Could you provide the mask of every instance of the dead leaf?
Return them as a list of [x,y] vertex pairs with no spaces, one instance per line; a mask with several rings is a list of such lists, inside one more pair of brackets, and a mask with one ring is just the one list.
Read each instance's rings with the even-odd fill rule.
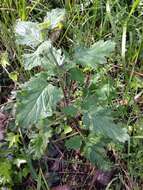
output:
[[94,178],[95,182],[98,188],[99,187],[103,187],[107,186],[110,181],[112,180],[114,173],[114,171],[107,171],[97,170],[95,175]]
[[93,177],[89,190],[91,190],[93,187],[95,185],[97,189],[101,189],[107,186],[112,179],[114,174],[114,171],[110,171],[96,170],[96,172],[94,176]]
[[59,160],[56,160],[52,166],[51,170],[54,171],[58,171],[60,167],[61,162],[60,164],[61,161],[60,158]]
[[137,94],[134,98],[134,100],[137,104],[138,103],[142,102],[143,98],[143,90]]
[[65,185],[61,186],[54,187],[50,190],[71,190],[71,189],[68,185]]
[[57,41],[62,31],[61,29],[56,29],[55,31],[51,32],[49,37],[50,39],[53,43]]

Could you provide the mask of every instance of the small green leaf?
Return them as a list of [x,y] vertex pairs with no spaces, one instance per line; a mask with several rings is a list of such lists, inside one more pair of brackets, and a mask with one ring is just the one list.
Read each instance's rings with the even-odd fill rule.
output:
[[0,59],[0,65],[5,68],[9,65],[10,65],[9,62],[8,58],[8,54],[5,50],[5,52],[0,54],[1,58]]
[[79,136],[76,136],[72,137],[70,139],[66,140],[65,145],[67,148],[68,149],[74,149],[75,150],[80,149],[80,148],[82,144],[82,138]]
[[25,177],[30,173],[30,171],[28,167],[26,166],[22,169],[21,173],[22,171],[22,176]]
[[18,146],[18,145],[20,142],[20,135],[19,134],[15,134],[11,132],[12,133],[8,133],[7,136],[7,140],[9,143],[9,148],[13,147],[14,146]]
[[16,39],[16,43],[20,45],[25,45],[35,47],[41,43],[43,41],[39,25],[38,24],[38,23],[31,22],[27,21],[18,21],[16,24],[15,29]]
[[75,107],[71,105],[72,106],[65,107],[63,108],[63,112],[68,116],[75,117],[77,115],[78,111],[79,110]]
[[19,73],[15,71],[10,73],[9,74],[9,78],[13,80],[15,83],[17,81]]
[[45,21],[49,21],[50,23],[50,28],[53,29],[59,26],[60,23],[64,21],[65,17],[65,9],[55,8],[57,9],[53,9],[49,12],[47,12],[47,14],[44,20]]
[[72,128],[70,126],[66,125],[64,127],[64,132],[63,133],[64,135],[69,133],[72,132]]
[[94,69],[96,68],[97,64],[102,64],[106,63],[106,58],[109,57],[109,56],[114,49],[115,47],[115,43],[110,41],[111,40],[107,41],[106,41],[101,40],[99,41],[94,44],[89,48],[80,48],[76,50],[75,55],[75,61],[79,64],[81,64],[85,66],[89,66]]
[[52,116],[54,110],[58,101],[60,101],[63,96],[62,93],[62,91],[58,88],[57,87],[47,83],[47,73],[43,72],[39,73],[41,74],[38,74],[34,77],[28,82],[24,84],[22,90],[18,93],[17,98],[17,121],[20,126],[27,127],[30,125],[37,123],[40,119],[50,116]]
[[74,67],[76,68],[73,68],[69,70],[69,75],[71,76],[69,76],[71,80],[73,80],[77,81],[81,83],[84,83],[84,75],[82,71],[78,68]]
[[49,28],[50,26],[50,21],[44,21],[46,22],[39,23],[39,26],[41,30],[44,30]]

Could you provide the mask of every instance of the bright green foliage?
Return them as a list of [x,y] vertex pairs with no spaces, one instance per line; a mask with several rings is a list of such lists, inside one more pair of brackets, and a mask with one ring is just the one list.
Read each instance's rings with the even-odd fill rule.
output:
[[7,140],[9,143],[9,148],[14,147],[18,147],[18,145],[20,142],[20,135],[19,134],[15,134],[11,132],[12,133],[8,133],[7,136]]
[[3,67],[5,67],[9,65],[8,54],[6,51],[4,53],[0,53],[1,58],[0,59],[0,65]]
[[66,144],[67,149],[74,149],[75,150],[80,149],[80,148],[82,144],[82,139],[79,135],[77,136],[71,137],[70,139],[66,140],[65,146]]
[[66,125],[64,126],[64,130],[63,134],[67,134],[71,132],[72,132],[72,128],[68,125]]
[[15,71],[10,73],[9,74],[9,78],[13,80],[15,83],[17,81],[19,73]]
[[101,107],[95,107],[95,109],[91,111],[85,112],[83,116],[83,123],[86,128],[93,132],[95,132],[100,135],[104,135],[102,136],[107,137],[113,140],[117,140],[121,142],[125,142],[125,141],[129,140],[129,135],[128,137],[127,130],[124,128],[122,128],[118,125],[114,123],[114,120],[111,115],[109,110]]
[[54,29],[54,28],[58,27],[61,22],[64,21],[65,15],[65,9],[61,9],[58,8],[54,9],[49,12],[47,12],[47,14],[44,20],[45,21],[49,21],[50,23],[50,29]]
[[18,102],[17,111],[17,121],[20,126],[27,127],[30,125],[34,124],[40,120],[42,118],[44,118],[48,116],[51,116],[53,112],[53,109],[55,109],[56,105],[57,102],[61,100],[62,96],[62,94],[61,90],[57,88],[57,87],[47,83],[47,73],[43,72],[39,74],[38,74],[29,81],[30,82],[25,83],[23,87],[21,92],[19,92],[17,98]]
[[109,56],[114,49],[115,47],[115,43],[111,41],[107,41],[105,42],[102,40],[99,41],[94,44],[89,48],[80,48],[76,49],[77,51],[75,53],[75,59],[76,63],[81,64],[85,66],[89,66],[94,69],[95,68],[97,67],[97,64],[102,64],[106,63],[106,58],[109,57]]
[[3,185],[8,183],[12,183],[11,173],[12,173],[11,163],[10,162],[5,160],[5,161],[0,160],[0,185]]
[[40,159],[42,155],[44,155],[45,152],[48,144],[49,142],[50,137],[51,139],[52,134],[51,130],[47,130],[49,131],[40,132],[36,134],[33,134],[31,137],[31,139],[29,145],[29,151],[31,155],[32,155],[34,159]]
[[44,67],[44,68],[48,70],[50,75],[53,73],[53,70],[57,63],[59,66],[63,64],[64,60],[64,56],[61,55],[61,50],[56,50],[52,45],[50,41],[45,41],[40,45],[34,53],[26,54],[25,53],[23,57],[24,59],[24,66],[26,70],[30,70],[35,67],[38,66]]
[[35,47],[41,43],[43,41],[42,36],[40,30],[40,26],[39,28],[38,23],[29,22],[23,21],[18,21],[16,25],[15,31],[16,35],[16,40],[17,44],[30,46]]

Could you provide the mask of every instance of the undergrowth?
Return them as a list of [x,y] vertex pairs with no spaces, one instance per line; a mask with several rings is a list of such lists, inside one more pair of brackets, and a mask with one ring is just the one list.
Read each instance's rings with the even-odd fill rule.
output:
[[142,82],[143,34],[143,2],[138,0],[134,1],[91,0],[67,1],[31,1],[21,0],[17,1],[4,0],[0,1],[0,49],[1,81],[0,131],[0,189],[54,189],[66,186],[66,189],[132,189],[136,190],[143,189],[142,182],[143,159],[142,142],[143,135],[142,124],[143,86]]

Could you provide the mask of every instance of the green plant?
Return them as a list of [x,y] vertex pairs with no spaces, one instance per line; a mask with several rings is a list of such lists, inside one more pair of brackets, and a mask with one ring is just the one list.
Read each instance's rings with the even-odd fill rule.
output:
[[[110,57],[112,51],[114,51],[115,43],[110,40],[106,41],[101,40],[95,43],[90,47],[76,47],[74,52],[71,56],[64,50],[54,47],[51,40],[46,37],[49,35],[44,35],[55,28],[60,27],[64,19],[65,11],[62,9],[55,9],[48,13],[43,23],[36,23],[27,21],[19,21],[16,25],[16,40],[19,45],[24,45],[27,47],[23,56],[23,65],[26,70],[32,70],[36,67],[40,71],[27,82],[23,84],[17,94],[17,106],[16,121],[18,126],[25,130],[34,129],[35,135],[29,136],[30,140],[29,149],[30,154],[34,154],[34,158],[38,159],[45,153],[49,140],[52,136],[52,132],[42,133],[40,132],[41,130],[39,122],[47,122],[43,126],[44,130],[53,131],[55,134],[54,126],[61,128],[68,125],[72,128],[71,133],[78,132],[78,136],[74,136],[66,140],[66,148],[80,149],[82,154],[93,163],[97,165],[98,167],[107,168],[106,148],[108,143],[113,142],[119,142],[123,143],[129,139],[126,129],[118,125],[113,116],[113,111],[108,105],[108,96],[110,96],[110,84],[103,85],[104,90],[100,87],[101,78],[98,76],[95,84],[96,76],[107,61],[107,57]],[[64,134],[64,138],[66,139],[66,134]]]
[[[89,160],[98,167],[105,169],[111,165],[107,156],[114,161],[113,167],[118,167],[119,171],[114,179],[108,184],[107,189],[123,189],[129,186],[130,189],[143,189],[142,184],[142,162],[143,158],[142,145],[142,122],[137,126],[142,117],[142,107],[143,103],[142,90],[142,75],[143,26],[142,17],[143,13],[142,0],[129,1],[79,0],[72,1],[54,0],[47,1],[43,0],[28,1],[24,0],[15,1],[11,0],[1,0],[0,5],[0,55],[1,85],[0,111],[8,113],[10,122],[6,129],[2,128],[1,135],[2,140],[0,143],[0,188],[15,189],[48,189],[54,186],[53,179],[61,177],[60,183],[70,182],[73,174],[57,175],[62,171],[72,173],[71,168],[76,169],[74,183],[80,186],[85,178],[91,177],[89,168],[86,168],[86,164],[90,164]],[[79,177],[78,168],[80,172],[88,171],[87,175],[78,182]],[[17,93],[17,100],[15,100],[15,90],[12,94],[12,102],[10,95],[11,90],[16,88],[20,89]],[[57,171],[51,172],[49,178],[48,174],[54,161]],[[123,143],[128,138],[126,130],[122,128],[122,125],[127,128],[130,136],[130,141]],[[67,10],[65,19],[65,11],[61,9],[50,10],[55,7],[65,7]],[[16,123],[14,123],[15,115],[15,101],[17,101]],[[132,180],[135,187],[130,187]],[[16,44],[14,36],[15,31],[16,33]],[[61,65],[56,64],[58,59]],[[81,189],[90,189],[86,186]],[[55,155],[57,152],[59,148],[59,155]],[[17,18],[16,30],[14,29]],[[43,17],[47,14],[43,22]],[[80,166],[76,168],[77,163]],[[96,167],[96,173],[99,173]],[[24,81],[28,81],[23,85]],[[67,179],[69,175],[70,180]]]

